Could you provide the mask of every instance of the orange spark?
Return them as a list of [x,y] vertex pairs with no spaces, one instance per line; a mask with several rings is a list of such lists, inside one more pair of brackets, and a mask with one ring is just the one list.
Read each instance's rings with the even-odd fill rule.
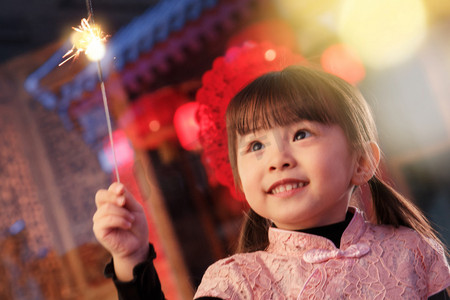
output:
[[[107,37],[102,31],[99,26],[95,25],[90,25],[88,19],[83,18],[80,25],[77,27],[72,27],[75,31],[73,34],[71,39],[73,44],[72,48],[62,57],[64,58],[69,57],[59,64],[60,66],[69,60],[73,58],[77,58],[81,52],[85,52],[91,60],[96,60],[100,59],[101,54],[96,53],[96,51],[104,52],[104,43]],[[89,54],[91,54],[93,58],[89,57]]]

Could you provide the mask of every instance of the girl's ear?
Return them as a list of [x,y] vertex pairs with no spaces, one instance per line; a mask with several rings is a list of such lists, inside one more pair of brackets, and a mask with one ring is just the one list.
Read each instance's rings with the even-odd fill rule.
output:
[[352,179],[352,184],[357,185],[361,185],[368,182],[374,175],[377,169],[378,165],[380,161],[380,149],[376,142],[369,142],[367,146],[367,151],[361,155],[359,157],[355,167],[354,173]]

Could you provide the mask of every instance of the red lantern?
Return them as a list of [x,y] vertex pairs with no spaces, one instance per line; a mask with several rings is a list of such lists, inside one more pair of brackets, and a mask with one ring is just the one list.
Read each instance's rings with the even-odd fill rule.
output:
[[176,134],[172,123],[175,111],[182,104],[188,101],[187,97],[180,92],[170,87],[166,87],[149,94],[144,94],[132,103],[126,112],[119,117],[119,124],[124,130],[135,148],[140,149],[154,149],[159,147],[162,142],[169,140],[176,140]]
[[201,147],[198,136],[199,132],[199,126],[198,122],[196,118],[196,114],[198,109],[199,103],[195,102],[189,102],[182,105],[176,110],[173,121],[175,128],[176,133],[178,137],[180,143],[183,148],[189,151],[196,150],[200,149]]
[[215,59],[212,68],[202,76],[202,86],[196,94],[196,101],[199,105],[197,114],[200,126],[199,139],[203,150],[202,157],[212,184],[218,182],[227,187],[236,199],[243,199],[243,195],[237,192],[228,158],[228,149],[225,116],[228,104],[234,95],[252,80],[265,73],[283,69],[288,65],[304,63],[305,59],[284,46],[276,46],[267,42],[259,43],[247,42],[243,46],[229,48],[225,55]]

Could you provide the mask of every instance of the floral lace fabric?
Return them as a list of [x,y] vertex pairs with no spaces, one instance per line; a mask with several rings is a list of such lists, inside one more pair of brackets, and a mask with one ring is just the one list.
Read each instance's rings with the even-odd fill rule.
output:
[[219,261],[208,268],[194,297],[209,296],[225,299],[425,299],[450,285],[450,269],[442,248],[434,241],[425,240],[413,230],[403,227],[381,226],[367,223],[360,212],[356,210],[352,220],[342,236],[340,249],[336,248],[330,240],[316,235],[270,228],[269,233],[270,244],[267,250],[242,254],[237,254]]

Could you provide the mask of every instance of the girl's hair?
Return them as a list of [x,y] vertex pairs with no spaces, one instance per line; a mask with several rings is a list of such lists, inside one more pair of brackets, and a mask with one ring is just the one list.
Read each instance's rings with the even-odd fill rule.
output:
[[[319,122],[325,124],[337,124],[343,129],[349,142],[351,149],[367,157],[372,158],[369,142],[377,142],[377,133],[373,117],[368,105],[358,89],[340,78],[315,68],[303,66],[291,66],[281,71],[268,73],[259,77],[244,88],[232,99],[227,109],[226,119],[227,123],[229,158],[237,188],[242,192],[237,167],[237,157],[240,147],[237,142],[237,136],[247,134],[260,129],[267,129],[277,126],[284,126],[304,120]],[[420,210],[410,201],[397,192],[387,183],[382,180],[381,175],[378,171],[368,182],[372,196],[376,224],[389,224],[395,226],[405,226],[415,230],[425,237],[433,238],[438,242],[435,232]],[[271,225],[270,221],[260,216],[250,209],[245,218],[239,241],[238,252],[250,252],[265,249],[268,245],[268,229]]]

